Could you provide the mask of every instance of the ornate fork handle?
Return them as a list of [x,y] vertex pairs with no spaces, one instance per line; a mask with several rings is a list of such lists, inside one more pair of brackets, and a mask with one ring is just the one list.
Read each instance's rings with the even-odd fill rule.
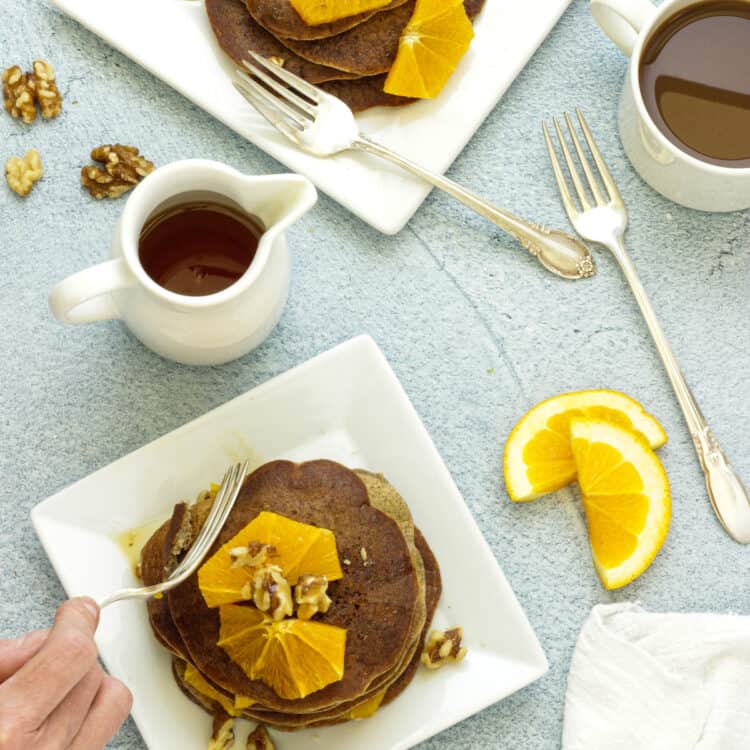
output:
[[412,161],[361,135],[352,147],[386,159],[444,191],[461,202],[511,235],[549,270],[563,278],[572,279],[588,278],[595,273],[594,261],[588,248],[580,241],[567,233],[539,226],[498,208],[484,199],[449,179],[425,169]]
[[729,462],[696,402],[679,366],[648,297],[622,241],[616,241],[610,248],[618,261],[638,303],[671,382],[692,437],[705,477],[708,494],[716,514],[728,534],[738,542],[745,544],[750,543],[750,497],[741,480]]

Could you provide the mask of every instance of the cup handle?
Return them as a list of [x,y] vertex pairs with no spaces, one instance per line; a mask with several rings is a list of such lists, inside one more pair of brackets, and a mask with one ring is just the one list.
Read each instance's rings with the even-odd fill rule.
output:
[[631,55],[639,33],[643,27],[647,25],[658,9],[648,0],[591,0],[591,12],[597,23],[627,57]]
[[123,259],[117,258],[84,270],[70,276],[55,286],[49,295],[49,306],[55,318],[65,323],[78,324],[122,318],[110,294],[114,291],[133,286],[136,281]]

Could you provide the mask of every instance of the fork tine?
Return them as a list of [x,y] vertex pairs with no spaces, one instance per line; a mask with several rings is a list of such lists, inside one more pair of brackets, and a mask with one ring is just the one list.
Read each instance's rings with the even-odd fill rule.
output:
[[564,116],[570,135],[586,177],[587,181],[597,205],[602,206],[606,204],[587,157],[578,138],[569,114],[565,111]]
[[276,128],[284,135],[291,140],[296,142],[301,131],[300,127],[290,124],[280,110],[267,104],[243,83],[235,79],[233,83],[235,87],[243,96],[264,118],[271,126]]
[[294,123],[301,131],[310,121],[303,115],[290,106],[283,100],[271,93],[257,82],[247,76],[241,71],[237,71],[238,83],[244,86],[246,90],[269,106],[277,110]]
[[571,195],[559,160],[551,139],[546,123],[542,122],[544,136],[553,170],[562,200],[563,205],[571,221],[574,221],[577,217],[579,212]]
[[320,90],[300,77],[288,71],[282,66],[272,62],[266,58],[252,51],[248,50],[249,55],[259,64],[268,71],[294,88],[300,93],[316,102],[320,102],[322,97]]
[[255,65],[246,60],[242,60],[242,64],[254,77],[259,79],[278,96],[286,100],[305,113],[310,116],[309,119],[314,119],[316,112],[316,106],[303,98],[276,79],[267,74]]
[[590,151],[594,159],[600,174],[602,180],[608,192],[610,199],[622,205],[623,203],[621,195],[613,178],[594,139],[580,108],[576,107],[576,113],[583,133]]
[[568,147],[563,133],[557,118],[553,118],[554,127],[570,174],[584,212],[588,210],[592,207],[590,203],[585,189],[581,180],[580,175]]

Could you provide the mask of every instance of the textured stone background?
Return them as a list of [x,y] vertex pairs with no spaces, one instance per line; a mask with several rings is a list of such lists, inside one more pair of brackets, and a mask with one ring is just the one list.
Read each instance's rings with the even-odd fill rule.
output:
[[[0,0],[0,67],[41,56],[55,63],[67,104],[62,119],[28,128],[0,115],[0,158],[38,146],[48,175],[25,202],[0,185],[0,308],[1,390],[0,635],[46,625],[63,593],[30,526],[32,506],[66,485],[298,363],[358,333],[369,332],[381,346],[430,431],[539,636],[552,666],[548,675],[534,685],[423,745],[434,749],[497,748],[548,750],[559,747],[566,672],[578,629],[594,603],[639,598],[649,609],[750,612],[750,551],[731,542],[713,518],[689,436],[649,337],[613,261],[599,252],[599,276],[585,283],[564,283],[545,273],[507,238],[445,196],[434,193],[399,237],[382,237],[325,197],[291,233],[295,270],[291,301],[277,330],[260,350],[224,368],[194,369],[168,363],[143,348],[117,323],[65,328],[50,317],[45,296],[56,280],[103,259],[121,204],[92,202],[78,187],[79,169],[93,144],[117,141],[139,145],[157,164],[198,156],[221,160],[251,173],[279,172],[279,165],[80,27],[37,0]],[[584,0],[577,0],[450,171],[450,175],[506,207],[555,225],[566,226],[539,134],[541,118],[581,103],[612,165],[632,214],[628,243],[698,399],[741,474],[750,480],[746,427],[750,419],[750,351],[747,320],[750,274],[748,214],[708,215],[675,207],[648,188],[629,167],[616,136],[615,111],[626,62],[596,29]],[[501,478],[501,446],[515,420],[536,401],[562,391],[594,386],[625,390],[643,402],[665,425],[671,441],[661,453],[672,483],[675,519],[665,548],[641,580],[615,595],[602,591],[590,563],[585,529],[576,499],[567,491],[526,507],[511,506]],[[136,750],[144,745],[129,722],[111,746]]]

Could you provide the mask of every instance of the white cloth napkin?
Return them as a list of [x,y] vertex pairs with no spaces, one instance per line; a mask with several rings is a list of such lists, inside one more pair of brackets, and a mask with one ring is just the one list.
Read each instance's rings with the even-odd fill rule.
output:
[[647,612],[637,604],[613,604],[594,607],[579,636],[568,677],[562,750],[750,750],[750,617],[708,614],[657,614]]

